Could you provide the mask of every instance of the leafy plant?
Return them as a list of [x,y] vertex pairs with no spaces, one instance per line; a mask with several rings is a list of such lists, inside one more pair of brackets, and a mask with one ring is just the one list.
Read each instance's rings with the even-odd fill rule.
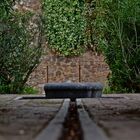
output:
[[40,91],[39,90],[35,88],[30,86],[26,86],[23,90],[23,92],[21,93],[26,94],[36,94]]
[[94,52],[98,53],[102,52],[101,51],[97,44],[98,44],[96,38],[97,38],[96,33],[96,26],[94,26],[94,25],[96,21],[96,14],[97,16],[96,11],[97,13],[96,8],[96,1],[98,0],[85,0],[85,9],[86,17],[85,15],[86,23],[87,23],[86,26],[86,32],[85,34],[86,38],[87,42],[86,40],[87,44],[86,45],[88,46],[85,46]]
[[140,90],[140,36],[140,1],[138,0],[96,0],[96,19],[94,23],[94,26],[96,30],[97,41],[104,54],[106,58],[106,61],[110,67],[111,73],[109,77],[109,86],[110,84],[112,90],[120,92],[139,92]]
[[55,52],[57,52],[62,55],[66,56],[77,55],[81,54],[85,49],[86,40],[85,37],[86,22],[85,15],[85,4],[84,0],[44,0],[43,9],[44,20],[45,32],[47,39],[49,47]]
[[0,84],[2,87],[2,91],[0,92],[7,93],[21,93],[23,90],[26,82],[29,76],[37,65],[38,65],[42,50],[41,41],[42,43],[42,36],[41,19],[36,17],[35,21],[34,25],[31,20],[33,16],[36,16],[32,13],[28,13],[30,12],[23,13],[17,12],[12,9],[14,2],[11,0],[4,0],[1,2],[0,9],[0,69]]

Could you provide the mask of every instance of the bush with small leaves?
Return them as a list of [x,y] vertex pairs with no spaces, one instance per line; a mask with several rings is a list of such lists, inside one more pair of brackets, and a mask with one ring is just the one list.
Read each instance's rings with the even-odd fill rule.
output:
[[85,9],[84,11],[85,5],[84,7],[85,3],[84,0],[44,0],[43,9],[44,20],[45,32],[49,47],[54,51],[64,56],[80,55],[83,51],[84,53],[86,41],[85,36],[86,23],[85,16]]
[[96,18],[94,24],[94,26],[96,30],[97,41],[99,46],[103,51],[104,54],[106,58],[106,61],[110,67],[111,73],[109,77],[109,86],[110,84],[112,90],[119,92],[140,92],[140,1],[138,0],[96,0]]
[[41,58],[42,48],[42,44],[41,46],[42,39],[42,35],[41,18],[39,18],[34,22],[37,22],[33,24],[30,19],[35,15],[32,13],[27,12],[23,13],[19,12],[13,10],[14,1],[10,0],[4,0],[1,2],[0,9],[0,93],[20,93],[23,91],[29,76],[37,65],[39,64],[40,56]]

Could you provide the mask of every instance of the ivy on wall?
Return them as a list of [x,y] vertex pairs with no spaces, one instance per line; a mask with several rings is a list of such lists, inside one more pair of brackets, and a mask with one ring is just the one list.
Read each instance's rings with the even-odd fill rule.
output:
[[86,41],[87,43],[85,36],[86,23],[85,14],[85,1],[83,0],[44,0],[43,9],[44,23],[45,35],[46,35],[49,47],[55,52],[56,52],[64,56],[67,56],[78,55],[85,51]]

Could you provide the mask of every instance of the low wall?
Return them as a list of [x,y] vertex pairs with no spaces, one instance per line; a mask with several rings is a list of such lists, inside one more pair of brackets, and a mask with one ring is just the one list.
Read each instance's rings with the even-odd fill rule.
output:
[[108,73],[109,73],[109,68],[107,64],[105,63],[104,58],[102,55],[96,55],[92,52],[91,53],[90,51],[85,53],[81,56],[79,57],[67,57],[57,56],[53,54],[50,52],[45,55],[44,56],[40,64],[31,75],[29,79],[28,84],[29,84],[36,87],[42,87],[45,83],[52,82],[62,82],[70,80],[73,82],[100,82],[104,84],[106,82]]

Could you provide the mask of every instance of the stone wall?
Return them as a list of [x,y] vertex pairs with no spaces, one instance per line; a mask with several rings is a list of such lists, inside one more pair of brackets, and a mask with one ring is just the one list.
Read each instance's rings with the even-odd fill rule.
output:
[[96,55],[92,52],[89,51],[83,54],[82,56],[78,57],[64,57],[55,55],[50,52],[52,51],[48,51],[46,55],[44,55],[40,64],[35,70],[32,74],[29,79],[28,84],[32,85],[36,87],[40,87],[42,88],[45,83],[52,82],[62,82],[70,80],[73,82],[100,82],[104,84],[106,82],[109,71],[108,65],[104,62],[104,57],[101,55]]

